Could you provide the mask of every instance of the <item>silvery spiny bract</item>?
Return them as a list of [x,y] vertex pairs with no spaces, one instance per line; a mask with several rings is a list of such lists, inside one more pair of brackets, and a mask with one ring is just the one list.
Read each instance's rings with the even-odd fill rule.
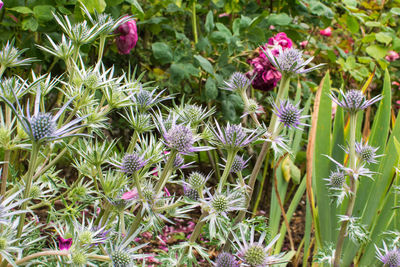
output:
[[274,102],[273,105],[274,109],[273,111],[279,119],[280,122],[284,124],[284,126],[291,128],[302,129],[298,126],[306,126],[308,125],[303,123],[302,124],[301,119],[307,118],[309,116],[303,116],[301,115],[302,111],[303,110],[298,108],[298,103],[297,105],[293,105],[289,100],[284,101],[280,99],[280,104],[279,108]]
[[245,92],[251,85],[251,83],[252,81],[247,78],[245,74],[238,72],[234,72],[230,77],[228,81],[224,81],[224,86],[221,88],[230,91],[241,93]]
[[361,90],[351,89],[345,93],[341,90],[340,89],[340,94],[342,98],[340,101],[338,96],[336,96],[332,91],[329,95],[333,102],[337,103],[336,104],[344,109],[350,113],[354,114],[361,110],[363,110],[370,106],[376,102],[382,99],[382,95],[378,95],[367,101],[365,96]]

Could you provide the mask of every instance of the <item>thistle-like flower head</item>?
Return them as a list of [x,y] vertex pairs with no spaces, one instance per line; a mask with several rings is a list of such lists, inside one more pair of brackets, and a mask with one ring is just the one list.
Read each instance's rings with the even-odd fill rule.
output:
[[383,156],[381,155],[376,155],[376,151],[379,149],[371,146],[367,143],[363,144],[362,142],[356,142],[355,147],[356,152],[358,156],[363,162],[370,163],[377,163],[376,157],[377,158]]
[[235,246],[237,250],[237,255],[243,262],[244,266],[257,267],[265,267],[273,264],[277,264],[285,262],[283,258],[284,254],[283,253],[276,255],[270,255],[270,249],[278,239],[279,235],[276,236],[268,245],[264,246],[263,244],[267,233],[265,231],[261,234],[258,243],[254,239],[255,233],[255,229],[253,226],[250,230],[250,240],[248,243],[246,237],[249,230],[248,227],[244,227],[243,225],[240,225],[240,237],[235,234],[234,235]]
[[287,127],[291,128],[302,129],[298,126],[306,126],[308,125],[303,123],[302,124],[301,119],[307,118],[307,116],[303,116],[301,115],[302,111],[303,110],[298,108],[298,104],[294,105],[288,100],[285,101],[281,100],[280,103],[280,107],[279,107],[273,103],[274,110],[273,111],[277,116],[278,117],[280,122],[281,122]]
[[304,68],[312,61],[313,57],[310,57],[306,62],[303,58],[303,52],[295,48],[288,48],[284,50],[280,47],[278,47],[280,53],[276,56],[273,55],[272,50],[268,49],[263,51],[268,59],[281,73],[290,74],[300,74],[307,73],[319,68],[325,64],[320,64],[315,66],[308,69]]
[[193,188],[191,188],[191,187],[184,184],[183,188],[184,190],[184,196],[185,196],[192,200],[197,201],[199,200],[200,196],[197,190]]
[[228,123],[225,127],[221,129],[217,121],[215,121],[216,126],[217,130],[211,129],[213,133],[216,140],[212,141],[218,146],[220,146],[228,150],[238,150],[248,145],[257,139],[260,135],[264,132],[256,129],[249,133],[247,129],[243,128],[240,124],[236,125],[232,125]]
[[139,82],[139,87],[140,89],[136,92],[132,94],[131,98],[134,103],[134,105],[138,108],[140,112],[144,112],[149,110],[150,109],[154,106],[163,101],[171,98],[172,97],[167,97],[163,98],[161,95],[165,90],[160,91],[157,95],[156,93],[155,95],[157,88],[151,91],[150,91],[143,88]]
[[383,244],[383,248],[382,250],[380,249],[375,245],[377,256],[377,257],[384,265],[385,266],[392,267],[396,267],[400,266],[400,251],[398,248],[394,248],[390,250],[387,247],[384,241]]
[[370,106],[381,99],[382,99],[382,95],[378,95],[369,100],[366,100],[366,98],[364,94],[363,94],[361,90],[351,89],[353,90],[350,90],[345,93],[341,90],[340,91],[340,95],[342,96],[342,100],[339,100],[339,99],[332,91],[330,95],[329,95],[333,102],[334,102],[341,107],[347,111],[352,114],[354,114],[361,110],[363,110]]
[[175,125],[169,129],[167,133],[164,136],[165,140],[167,141],[167,145],[172,149],[174,149],[180,152],[189,152],[193,146],[193,145],[195,141],[193,134],[190,128],[184,125]]
[[239,265],[235,258],[232,254],[226,252],[222,252],[217,256],[215,264],[215,267],[239,267]]
[[328,179],[325,179],[328,181],[328,185],[332,187],[330,188],[337,189],[343,188],[345,181],[346,181],[344,173],[338,169],[338,170],[331,172],[331,173]]
[[7,42],[0,51],[0,65],[3,69],[11,67],[16,67],[21,66],[28,65],[34,61],[34,60],[30,58],[22,59],[19,57],[28,49],[19,50],[14,47],[14,40],[10,41],[12,42],[7,41]]
[[121,170],[126,173],[130,175],[134,173],[144,167],[148,161],[149,160],[144,160],[144,157],[139,155],[136,153],[125,155],[122,162]]
[[242,171],[242,170],[246,168],[247,164],[250,159],[249,157],[249,159],[245,161],[243,158],[243,156],[236,155],[233,161],[232,166],[230,172],[234,173],[238,173]]
[[224,85],[221,89],[227,90],[235,92],[242,93],[246,91],[251,85],[252,80],[248,79],[245,74],[238,72],[234,72],[230,77],[228,81],[224,81]]

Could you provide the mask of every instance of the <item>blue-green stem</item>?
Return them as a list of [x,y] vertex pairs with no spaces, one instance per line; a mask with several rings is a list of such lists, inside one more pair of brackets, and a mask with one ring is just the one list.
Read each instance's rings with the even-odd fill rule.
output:
[[[34,141],[32,144],[32,148],[28,170],[25,182],[25,189],[23,198],[25,199],[24,203],[22,205],[21,210],[26,210],[28,203],[27,199],[30,197],[30,192],[31,188],[32,180],[36,166],[37,159],[38,157],[40,144]],[[22,213],[20,216],[18,228],[17,233],[17,238],[21,237],[25,221],[26,213]]]
[[[349,165],[352,171],[356,170],[356,161],[355,140],[356,136],[357,114],[355,113],[350,113],[350,124],[349,147]],[[348,220],[342,222],[341,226],[336,245],[333,267],[340,267],[340,263],[343,246],[346,235]],[[345,216],[349,218],[352,214],[355,202],[356,196],[357,186],[356,179],[350,174],[350,196]]]
[[144,199],[141,187],[140,179],[138,175],[138,173],[136,170],[133,175],[134,179],[135,185],[137,189],[138,194],[141,201],[144,201]]
[[[11,150],[7,148],[4,152],[4,160],[2,173],[0,195],[1,193],[0,203],[2,202],[5,197],[7,184],[9,165],[10,158],[11,154]],[[5,127],[8,129],[10,127],[11,121],[11,111],[10,107],[7,105],[5,107]]]
[[218,192],[221,193],[222,191],[222,189],[226,183],[227,178],[229,174],[235,157],[237,153],[237,151],[235,150],[230,150],[232,151],[228,151],[227,159],[225,168],[223,173],[220,179],[218,186]]
[[97,61],[96,68],[99,68],[100,67],[100,63],[102,59],[104,51],[105,44],[106,38],[107,36],[105,35],[101,35],[99,41],[98,59]]
[[197,44],[198,40],[197,28],[196,5],[197,1],[195,0],[193,0],[192,5],[192,28],[194,39],[194,43]]

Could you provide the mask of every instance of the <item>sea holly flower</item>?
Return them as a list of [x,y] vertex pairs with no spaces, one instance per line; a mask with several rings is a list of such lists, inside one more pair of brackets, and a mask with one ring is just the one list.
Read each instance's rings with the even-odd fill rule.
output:
[[298,126],[308,126],[307,124],[301,123],[301,119],[307,118],[309,116],[303,116],[301,115],[302,111],[303,110],[298,108],[299,103],[295,105],[294,105],[288,100],[280,100],[280,104],[279,108],[275,103],[272,103],[272,104],[274,108],[273,112],[278,116],[279,121],[283,123],[285,127],[291,128],[295,128],[300,130],[302,129]]
[[211,107],[210,109],[204,108],[200,106],[193,104],[184,104],[184,100],[181,106],[177,107],[176,105],[175,110],[179,115],[179,120],[183,122],[184,123],[190,123],[191,125],[195,125],[195,126],[202,123],[203,122],[209,117],[215,113],[215,107]]
[[148,160],[144,160],[144,156],[140,156],[140,155],[134,152],[135,153],[125,155],[122,161],[122,164],[119,166],[121,170],[129,175],[131,175],[142,168],[147,164]]
[[235,246],[237,250],[237,256],[243,261],[243,266],[256,267],[265,267],[274,264],[278,264],[283,263],[288,261],[283,258],[284,252],[277,255],[270,255],[270,251],[272,247],[279,238],[280,235],[278,235],[268,244],[266,246],[263,244],[267,234],[265,231],[261,234],[258,242],[255,241],[255,229],[253,226],[250,230],[250,240],[248,243],[246,236],[248,230],[241,223],[240,227],[240,236],[234,235]]
[[379,162],[376,159],[376,158],[381,157],[384,155],[376,155],[376,151],[380,148],[375,148],[367,144],[369,143],[367,141],[364,145],[362,142],[356,142],[355,145],[355,150],[358,156],[363,162],[370,163],[375,163]]
[[73,134],[74,131],[85,126],[86,125],[78,124],[87,117],[79,117],[58,128],[57,127],[57,121],[67,108],[74,98],[70,99],[54,116],[52,114],[43,112],[40,111],[41,92],[39,88],[38,90],[34,106],[34,112],[32,117],[29,111],[29,101],[26,110],[26,115],[24,115],[22,108],[16,96],[15,95],[16,107],[7,99],[0,94],[0,98],[9,106],[16,116],[22,127],[29,137],[33,142],[42,143],[61,139],[74,136],[89,136],[85,134]]
[[351,114],[354,114],[361,110],[363,110],[370,106],[376,102],[382,99],[382,95],[378,95],[369,100],[366,100],[366,98],[364,94],[363,94],[361,90],[352,89],[344,93],[341,89],[340,92],[341,97],[342,95],[342,100],[339,100],[339,96],[338,98],[332,91],[329,95],[333,102],[347,111]]
[[21,55],[28,49],[25,49],[19,50],[14,47],[14,39],[11,41],[7,41],[7,42],[0,51],[0,67],[2,71],[1,73],[0,71],[0,77],[6,68],[22,66],[28,65],[34,61],[35,60],[31,58],[27,58],[21,59]]
[[307,73],[319,68],[325,64],[319,64],[308,69],[304,68],[314,59],[311,57],[307,60],[303,60],[303,52],[295,48],[290,48],[283,50],[279,46],[279,53],[276,57],[270,49],[264,50],[265,55],[274,66],[283,74],[302,74]]
[[377,173],[369,170],[370,169],[364,168],[365,164],[362,164],[359,166],[354,170],[352,168],[346,167],[340,163],[335,160],[331,157],[327,155],[324,155],[327,157],[333,162],[337,165],[338,169],[344,171],[347,175],[352,176],[356,181],[360,176],[364,176],[373,179],[372,176],[373,175]]
[[63,33],[61,37],[61,41],[57,44],[54,42],[50,36],[46,35],[47,38],[50,43],[51,47],[49,46],[43,46],[36,44],[37,48],[38,47],[45,52],[63,60],[65,62],[67,62],[72,56],[74,51],[74,47],[71,40],[66,38],[66,37]]
[[222,129],[217,121],[215,121],[216,129],[210,128],[214,135],[214,140],[211,142],[216,145],[224,148],[228,150],[237,151],[242,148],[257,140],[259,136],[260,136],[266,131],[257,129],[250,131],[242,127],[241,124],[234,125],[228,124]]
[[165,90],[160,91],[157,95],[156,93],[155,95],[157,88],[151,91],[141,88],[137,91],[132,93],[131,98],[134,104],[139,110],[141,112],[145,112],[149,110],[154,106],[163,101],[169,99],[171,99],[171,97],[167,97],[163,98],[161,95]]
[[235,256],[232,255],[232,254],[225,252],[221,252],[217,257],[214,266],[217,267],[239,267],[239,263],[236,261]]
[[335,189],[339,189],[343,188],[344,185],[346,180],[345,178],[345,174],[341,171],[339,170],[335,170],[337,171],[332,171],[329,177],[330,178],[324,179],[326,180],[330,183],[327,184],[332,188]]
[[228,81],[224,81],[224,86],[220,88],[222,89],[239,93],[245,93],[247,89],[251,86],[252,80],[253,79],[248,79],[246,75],[242,73],[238,72],[234,72],[230,77]]
[[184,195],[184,196],[194,201],[198,201],[200,198],[200,194],[199,196],[198,190],[195,189],[185,184],[183,185]]
[[60,250],[69,250],[72,245],[72,238],[70,238],[64,239],[63,237],[59,236],[57,236],[58,245]]
[[377,255],[377,257],[384,265],[385,266],[392,267],[396,267],[400,266],[400,251],[398,248],[394,248],[390,250],[387,247],[384,241],[383,244],[383,249],[378,248],[375,244],[375,246]]
[[[246,160],[243,159],[243,156],[236,155],[233,161],[232,166],[230,172],[233,173],[238,173],[242,171],[242,170],[246,168],[247,164],[250,159],[250,158]],[[226,162],[225,158],[224,161]]]

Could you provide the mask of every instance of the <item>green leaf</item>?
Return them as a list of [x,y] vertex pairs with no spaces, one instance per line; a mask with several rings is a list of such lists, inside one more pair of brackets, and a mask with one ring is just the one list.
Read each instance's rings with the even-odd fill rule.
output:
[[323,16],[329,19],[333,19],[334,15],[333,11],[330,8],[319,1],[311,1],[309,5],[310,9],[310,12],[318,16]]
[[292,18],[285,13],[281,13],[279,14],[272,14],[268,17],[267,21],[269,25],[274,25],[285,26],[290,24],[292,20]]
[[371,27],[380,27],[382,26],[381,22],[380,22],[369,21],[365,23],[366,26]]
[[360,28],[359,24],[356,18],[352,16],[348,15],[347,15],[346,19],[347,27],[349,28],[350,32],[352,32],[354,34],[358,32]]
[[214,70],[212,64],[205,58],[199,55],[194,56],[194,57],[198,62],[203,69],[210,74],[214,74]]
[[47,5],[38,5],[33,8],[33,12],[35,17],[40,21],[46,22],[52,20],[53,18],[53,17],[52,13],[55,12],[55,8],[53,6]]
[[33,14],[33,12],[29,7],[23,6],[18,6],[16,7],[8,8],[8,10],[15,11],[22,14]]
[[375,38],[375,33],[370,33],[372,34],[368,34],[363,37],[362,40],[363,43],[369,43],[375,41],[376,37]]
[[105,0],[79,0],[79,2],[81,2],[87,8],[90,13],[94,13],[94,9],[95,10],[99,13],[105,12],[104,11],[107,5],[106,4]]
[[166,43],[161,42],[157,42],[152,44],[152,49],[154,57],[154,58],[162,64],[166,64],[172,62],[173,58],[173,56],[172,52],[170,48]]
[[371,45],[366,48],[366,52],[372,57],[376,59],[380,59],[385,57],[387,53],[388,50],[389,49],[378,45]]
[[400,8],[399,7],[395,7],[391,9],[390,12],[396,15],[400,15]]
[[210,10],[207,14],[206,18],[205,27],[206,32],[209,33],[213,30],[214,26],[214,23],[213,12]]
[[213,31],[215,32],[211,32],[213,33],[211,34],[209,39],[213,42],[217,44],[222,43],[226,43],[227,41],[227,35],[222,32],[218,31]]
[[226,37],[228,38],[232,37],[232,33],[230,31],[224,24],[220,23],[216,23],[216,26],[219,31],[225,34]]
[[205,93],[208,100],[212,100],[216,99],[218,95],[218,90],[215,81],[212,77],[208,77],[208,78],[205,84]]
[[379,42],[383,43],[387,45],[388,44],[392,41],[392,38],[390,34],[383,32],[378,32],[380,33],[376,33],[376,40]]
[[38,26],[39,26],[37,20],[33,17],[29,17],[24,19],[21,24],[23,30],[28,30],[33,31],[33,32],[37,30]]

